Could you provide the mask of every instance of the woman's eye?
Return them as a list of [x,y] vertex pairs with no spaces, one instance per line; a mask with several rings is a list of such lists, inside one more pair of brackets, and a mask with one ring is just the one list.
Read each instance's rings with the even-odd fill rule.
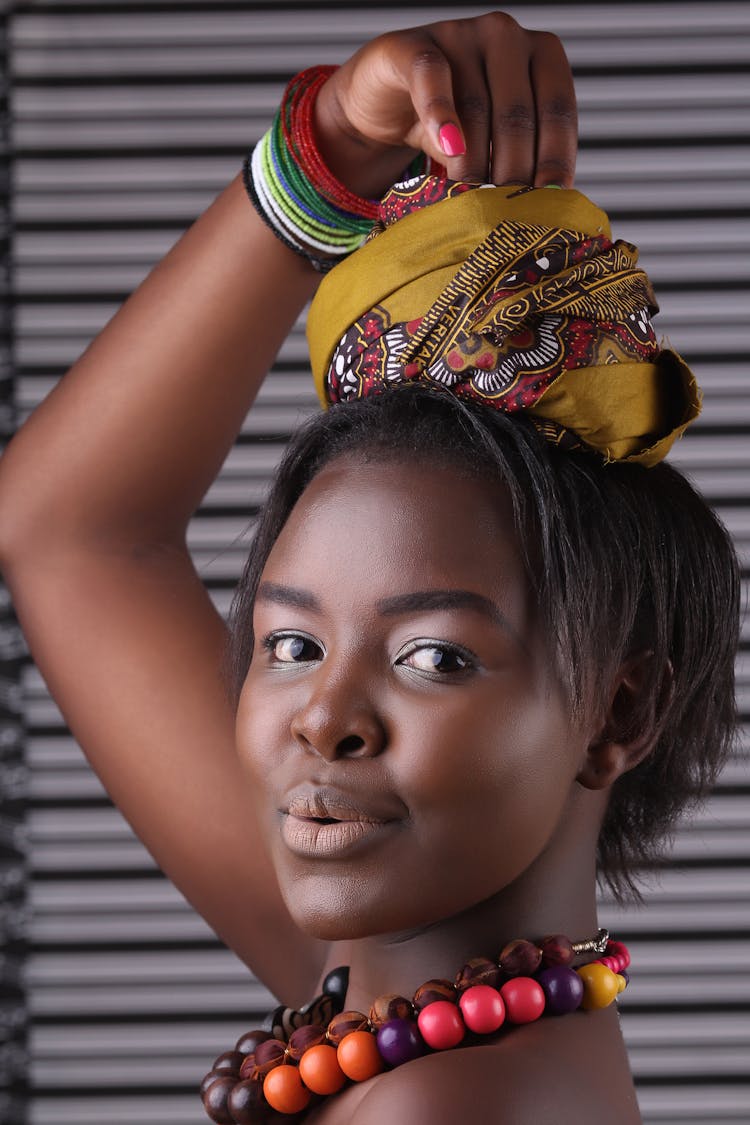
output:
[[301,634],[272,635],[263,639],[263,647],[271,653],[274,660],[280,663],[302,663],[319,659],[322,653],[321,646],[311,638]]
[[400,657],[398,662],[418,671],[434,674],[444,674],[465,672],[473,668],[474,664],[469,654],[452,646],[442,645],[434,643],[423,643],[409,649]]

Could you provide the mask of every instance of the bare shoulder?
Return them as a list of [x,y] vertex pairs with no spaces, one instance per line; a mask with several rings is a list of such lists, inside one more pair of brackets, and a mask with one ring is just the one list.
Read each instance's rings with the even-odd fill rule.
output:
[[613,1011],[586,1013],[514,1029],[494,1043],[428,1056],[382,1076],[360,1102],[351,1120],[352,1125],[381,1125],[385,1118],[393,1125],[562,1125],[640,1125],[641,1119],[616,1016]]

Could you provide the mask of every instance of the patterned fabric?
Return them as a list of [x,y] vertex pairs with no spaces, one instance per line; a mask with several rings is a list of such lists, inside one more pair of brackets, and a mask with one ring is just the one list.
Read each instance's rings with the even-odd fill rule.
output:
[[[576,192],[525,188],[497,188],[423,176],[395,186],[381,203],[379,218],[363,250],[335,270],[316,296],[308,323],[315,374],[323,404],[350,401],[417,379],[506,412],[527,414],[547,438],[570,448],[596,449],[607,458],[656,463],[699,410],[699,392],[690,371],[675,354],[659,348],[650,318],[658,309],[647,275],[637,267],[638,250],[627,242],[611,240],[606,216]],[[366,307],[331,341],[331,334],[353,299],[341,300],[344,288],[360,293]],[[453,225],[465,226],[468,243],[457,257]],[[423,251],[421,258],[414,253],[415,220],[422,221],[417,240]],[[567,213],[580,222],[572,226],[550,221]],[[325,333],[325,367],[320,366],[321,348],[314,343]],[[483,205],[468,211],[469,194]]]

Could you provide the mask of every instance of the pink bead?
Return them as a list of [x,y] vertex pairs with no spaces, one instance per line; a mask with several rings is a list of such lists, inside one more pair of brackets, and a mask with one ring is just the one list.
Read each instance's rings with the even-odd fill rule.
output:
[[455,1047],[464,1039],[465,1027],[459,1011],[456,1005],[448,1001],[435,1001],[422,1009],[418,1017],[418,1025],[420,1033],[428,1046],[434,1050],[443,1050]]
[[607,954],[619,959],[621,963],[620,969],[627,969],[630,964],[630,955],[626,945],[621,941],[610,940],[607,945]]
[[535,980],[529,977],[515,977],[501,987],[501,995],[505,1004],[507,1017],[510,1022],[517,1024],[531,1022],[539,1018],[543,1013],[546,1001],[544,992],[540,984]]
[[478,1034],[490,1034],[498,1030],[505,1018],[505,1004],[499,992],[493,988],[486,985],[477,985],[469,988],[462,994],[459,1005],[466,1026],[469,1030]]

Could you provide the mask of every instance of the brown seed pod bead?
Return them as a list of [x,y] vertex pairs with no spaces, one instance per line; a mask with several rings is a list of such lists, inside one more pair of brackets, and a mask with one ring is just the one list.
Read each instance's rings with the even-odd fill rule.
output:
[[257,1125],[260,1116],[264,1116],[267,1106],[264,1098],[262,1081],[250,1079],[236,1083],[228,1098],[228,1109],[231,1115],[231,1120],[238,1125]]
[[374,1001],[371,1007],[369,1015],[370,1024],[375,1028],[379,1028],[385,1023],[397,1018],[409,1020],[414,1018],[414,1012],[412,1004],[409,1000],[398,994],[383,994]]
[[252,1078],[256,1065],[255,1052],[253,1051],[245,1056],[239,1072],[239,1079],[243,1081]]
[[239,1052],[235,1050],[225,1052],[216,1058],[214,1061],[212,1069],[216,1071],[222,1071],[228,1074],[238,1077],[244,1056]]
[[321,1025],[306,1025],[298,1028],[291,1034],[288,1044],[288,1054],[290,1058],[298,1062],[306,1051],[311,1047],[324,1043],[326,1039],[326,1029]]
[[456,1003],[456,991],[455,986],[452,982],[445,979],[433,979],[426,982],[419,987],[414,995],[413,1002],[414,1007],[418,1012],[428,1005],[436,1001],[448,1001],[452,1003]]
[[531,976],[538,968],[541,962],[541,950],[531,942],[524,939],[516,939],[505,946],[499,958],[500,967],[509,977],[524,976]]
[[263,1079],[273,1069],[284,1062],[286,1055],[286,1044],[277,1039],[269,1039],[258,1045],[255,1052],[255,1067],[251,1077],[258,1080]]
[[369,1030],[369,1022],[367,1016],[360,1012],[349,1010],[338,1014],[329,1022],[326,1033],[326,1038],[331,1045],[337,1046],[346,1035],[353,1031]]
[[545,937],[540,945],[544,967],[557,966],[568,966],[572,964],[575,956],[572,944],[565,935],[556,934]]
[[203,1105],[208,1117],[218,1125],[236,1125],[228,1107],[229,1096],[237,1081],[235,1077],[227,1075],[220,1077],[215,1081],[209,1084],[202,1096]]
[[242,1055],[247,1055],[254,1051],[259,1044],[268,1040],[272,1037],[270,1032],[259,1029],[253,1029],[243,1034],[238,1040],[234,1049]]
[[502,974],[497,964],[487,958],[480,957],[472,959],[465,964],[456,976],[455,986],[457,991],[461,993],[470,987],[481,984],[496,988],[500,987]]

